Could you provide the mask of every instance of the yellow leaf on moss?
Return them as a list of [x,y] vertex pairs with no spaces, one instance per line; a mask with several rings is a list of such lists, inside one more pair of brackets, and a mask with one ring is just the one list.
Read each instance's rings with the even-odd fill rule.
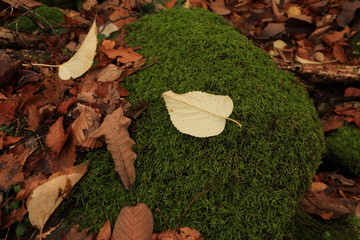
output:
[[186,134],[197,137],[208,137],[220,134],[225,129],[226,120],[230,120],[235,122],[241,127],[240,123],[227,117],[233,112],[233,100],[228,96],[216,95],[205,93],[206,92],[195,91],[183,94],[177,94],[171,91],[167,91],[162,94],[164,99],[172,122],[179,131]]

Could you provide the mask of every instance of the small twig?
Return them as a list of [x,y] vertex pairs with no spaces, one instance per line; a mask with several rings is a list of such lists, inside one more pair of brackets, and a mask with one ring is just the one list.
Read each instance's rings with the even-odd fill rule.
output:
[[169,225],[164,216],[159,208],[156,208],[155,211],[159,213],[163,219],[169,230],[170,229],[171,229],[170,225]]
[[180,224],[184,218],[191,205],[201,196],[206,193],[210,191],[216,187],[216,185],[213,186],[205,190],[196,196],[190,203],[186,208],[181,217],[178,223],[178,227],[177,225],[176,229],[179,230]]

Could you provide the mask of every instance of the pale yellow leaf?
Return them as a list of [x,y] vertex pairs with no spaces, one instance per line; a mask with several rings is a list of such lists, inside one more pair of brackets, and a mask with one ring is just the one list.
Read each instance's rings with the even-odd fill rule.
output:
[[59,77],[63,80],[68,80],[71,78],[76,78],[84,74],[91,66],[96,53],[97,41],[97,32],[96,21],[94,21],[88,33],[79,49],[70,60],[60,65],[59,66]]
[[127,206],[122,209],[116,221],[111,239],[112,240],[151,240],[154,222],[153,224],[153,216],[151,211],[147,205],[143,203],[140,203],[135,206]]
[[119,29],[115,24],[111,23],[110,23],[106,25],[103,25],[100,29],[100,33],[106,35],[104,36],[108,37],[112,34],[111,33],[118,31]]
[[242,125],[234,120],[227,117],[233,112],[233,100],[228,96],[216,95],[205,93],[206,92],[195,91],[183,94],[177,94],[171,91],[167,91],[162,94],[164,99],[172,122],[179,131],[186,134],[197,137],[208,137],[220,134],[225,129],[226,120],[230,120],[235,122],[240,126]]
[[85,163],[69,168],[61,172],[56,173],[50,176],[47,182],[44,183],[36,188],[28,199],[26,204],[29,215],[29,219],[32,225],[42,231],[43,227],[50,216],[68,194],[71,190],[74,185],[78,182],[85,173],[87,169],[87,165],[88,164]]

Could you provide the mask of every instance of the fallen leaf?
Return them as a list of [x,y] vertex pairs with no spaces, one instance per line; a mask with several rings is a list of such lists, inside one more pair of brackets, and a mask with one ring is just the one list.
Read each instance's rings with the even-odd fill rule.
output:
[[63,126],[63,117],[60,117],[50,128],[48,133],[46,136],[46,143],[52,152],[58,155],[66,140],[66,137],[65,132]]
[[117,31],[120,30],[115,24],[111,23],[110,23],[106,25],[101,27],[99,32],[102,34],[103,34],[107,37],[109,37],[111,34],[112,33]]
[[24,181],[21,185],[21,190],[19,191],[14,199],[14,201],[18,201],[27,199],[31,194],[35,188],[47,181],[47,179],[44,174],[39,173],[35,173],[26,179]]
[[333,53],[335,58],[337,58],[340,63],[346,63],[347,61],[345,54],[344,48],[338,43],[333,47]]
[[32,150],[28,149],[27,149],[20,155],[15,155],[11,153],[9,154],[4,154],[0,156],[0,190],[4,192],[6,192],[10,186],[14,185],[24,180],[24,175],[22,170],[22,166],[23,166],[28,156],[31,154]]
[[5,215],[3,212],[1,215],[1,224],[0,229],[5,229],[11,226],[14,222],[22,220],[24,215],[27,213],[27,210],[25,209],[25,205],[23,200],[22,202],[22,206],[18,208],[14,209],[11,210],[9,214]]
[[18,104],[16,100],[6,100],[1,102],[0,103],[0,125],[10,125],[11,121],[14,119],[15,115],[15,111],[17,107]]
[[113,64],[109,64],[109,65],[99,71],[97,75],[97,80],[102,82],[111,81],[117,80],[121,75],[122,74],[122,70],[117,66]]
[[345,89],[345,91],[344,96],[347,97],[360,97],[360,90],[359,88],[349,87]]
[[40,114],[38,108],[34,105],[30,105],[29,110],[28,127],[31,130],[36,131],[40,123]]
[[208,137],[220,134],[225,129],[226,120],[230,120],[235,122],[240,126],[242,125],[234,120],[227,117],[233,112],[233,101],[229,96],[215,95],[197,91],[181,94],[177,94],[171,91],[167,91],[162,94],[172,122],[179,131],[186,134],[197,137]]
[[218,14],[221,15],[227,15],[231,13],[231,12],[225,5],[225,4],[224,0],[213,0],[215,1],[210,1],[210,3],[209,5],[213,12]]
[[192,229],[188,227],[182,227],[184,228],[180,228],[180,235],[181,239],[188,240],[203,240],[205,239],[201,238],[201,233],[195,229]]
[[116,221],[111,239],[114,240],[151,240],[154,222],[153,221],[153,216],[151,211],[146,204],[140,203],[135,206],[127,206],[122,209]]
[[12,7],[19,8],[23,9],[25,5],[28,8],[32,8],[37,7],[42,5],[42,3],[34,0],[2,0],[2,1],[7,3],[11,5]]
[[104,226],[100,229],[98,234],[96,238],[96,240],[110,240],[111,238],[111,225],[109,220],[105,222]]
[[101,136],[105,136],[107,147],[111,154],[115,165],[115,169],[119,174],[124,185],[127,190],[134,184],[135,180],[135,172],[134,163],[136,158],[136,154],[132,151],[132,147],[135,143],[129,136],[127,129],[131,122],[132,121],[124,116],[123,110],[120,106],[117,110],[112,113],[107,115],[104,120],[100,127],[92,133],[89,137],[96,138]]
[[[92,132],[99,127],[99,123],[101,115],[99,112],[92,108],[91,107],[78,104],[79,106],[83,106],[83,110],[81,110],[81,114],[80,115],[71,125],[76,144],[79,144],[83,142],[89,135]],[[94,128],[91,130],[89,129]]]
[[92,240],[93,238],[93,234],[87,234],[87,233],[89,230],[89,228],[86,228],[84,229],[80,232],[78,232],[78,229],[79,225],[77,225],[72,228],[71,229],[68,233],[66,233],[68,234],[61,239],[68,240]]
[[97,32],[96,21],[94,21],[87,35],[78,51],[74,55],[70,60],[60,65],[59,66],[59,77],[63,80],[68,80],[71,78],[76,78],[84,74],[91,66],[96,53],[97,41]]
[[58,108],[58,111],[61,113],[66,113],[68,109],[69,108],[75,104],[77,99],[75,98],[77,97],[71,97],[62,102]]
[[69,193],[74,185],[78,182],[85,173],[87,169],[87,162],[79,165],[69,168],[64,171],[60,172],[54,174],[49,177],[48,181],[37,187],[33,192],[29,198],[26,203],[29,214],[29,219],[32,225],[40,230],[40,235],[42,232],[42,230],[46,222],[50,216],[63,200]]

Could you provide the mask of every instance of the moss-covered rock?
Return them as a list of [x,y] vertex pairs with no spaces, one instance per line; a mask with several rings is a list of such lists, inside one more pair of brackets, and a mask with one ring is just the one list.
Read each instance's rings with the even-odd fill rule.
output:
[[339,161],[341,165],[343,165],[348,170],[360,177],[360,131],[352,126],[342,126],[342,127],[332,132],[327,139],[327,150],[330,158],[336,158],[332,160]]
[[[6,26],[8,28],[26,32],[33,32],[37,30],[43,32],[33,20],[35,19],[45,28],[49,28],[56,25],[64,22],[63,16],[64,14],[63,12],[56,8],[45,6],[47,5],[42,5],[29,13],[31,18],[25,15],[20,17],[16,19],[11,23]],[[59,33],[65,30],[65,28],[57,28],[53,30],[57,33]]]
[[[174,229],[186,207],[198,194],[213,186],[217,187],[198,198],[192,205],[180,225],[199,229],[207,239],[281,239],[289,233],[296,208],[318,165],[324,149],[324,139],[315,110],[308,98],[306,91],[293,76],[280,70],[263,51],[256,47],[219,16],[205,10],[174,8],[155,15],[150,15],[130,25],[127,30],[127,39],[131,46],[142,46],[141,53],[152,62],[158,57],[156,64],[128,77],[124,86],[132,94],[130,100],[134,104],[142,99],[149,105],[149,110],[136,121],[135,151],[138,155],[136,162],[136,185],[131,191],[124,190],[120,184],[108,155],[91,154],[92,161],[89,172],[83,181],[78,185],[73,197],[78,203],[77,212],[85,215],[81,222],[88,227],[101,226],[107,217],[114,221],[122,206],[142,202],[147,203],[154,212],[156,231],[167,229],[164,222],[154,210],[158,207]],[[230,116],[243,124],[242,128],[230,121],[219,136],[207,138],[196,138],[178,132],[170,121],[161,93],[168,90],[180,93],[197,90],[222,95],[228,95],[234,100],[234,113]]]

